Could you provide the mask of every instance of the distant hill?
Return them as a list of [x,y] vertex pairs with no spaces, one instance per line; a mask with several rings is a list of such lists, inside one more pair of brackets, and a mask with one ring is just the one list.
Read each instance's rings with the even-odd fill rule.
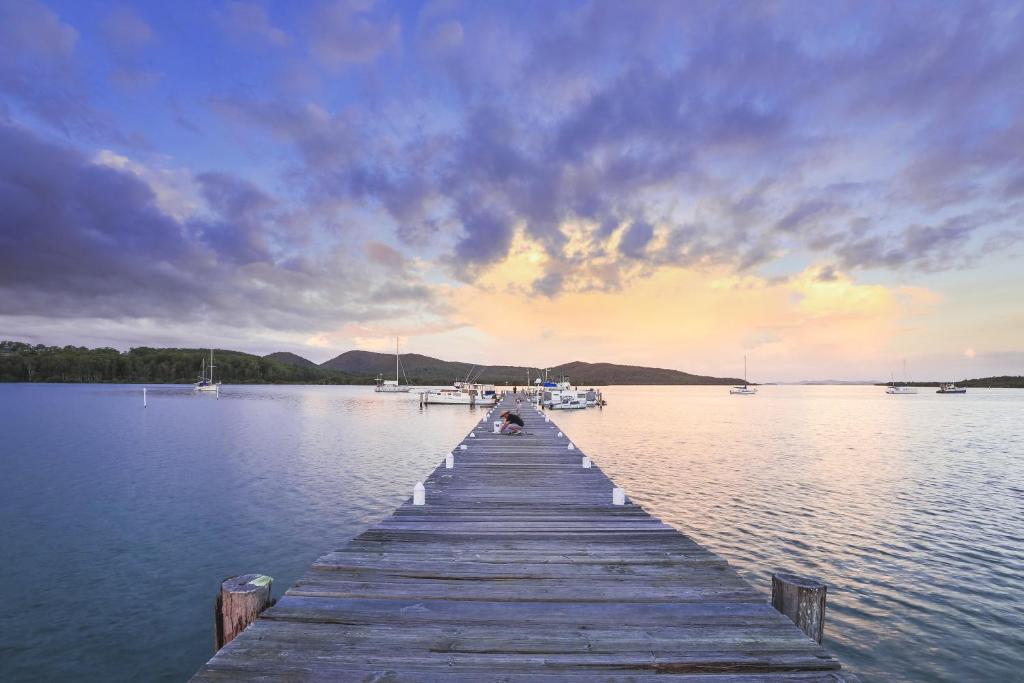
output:
[[1024,376],[996,376],[974,379],[966,379],[956,383],[960,386],[966,387],[987,388],[1024,388]]
[[[696,375],[670,369],[576,361],[550,368],[550,378],[568,376],[574,384],[583,385],[640,384],[655,385],[734,384],[743,382],[735,378],[720,378]],[[402,354],[401,365],[410,383],[420,385],[448,384],[480,371],[479,381],[497,384],[522,384],[537,377],[537,370],[520,366],[489,366],[482,369],[469,363],[443,360],[417,354]],[[391,354],[354,350],[344,353],[322,364],[321,367],[371,377],[381,373],[390,378],[395,371],[395,356]]]
[[721,378],[697,375],[671,369],[603,363],[588,363],[576,361],[551,368],[555,376],[568,375],[575,384],[600,385],[633,384],[642,385],[731,385],[744,383],[740,378]]
[[282,364],[300,367],[319,367],[316,363],[298,355],[290,352],[275,352],[262,357]]
[[[0,341],[0,382],[169,383],[189,384],[195,381],[209,349],[137,347],[124,352],[111,348],[90,349],[85,347],[32,345],[13,341]],[[378,372],[392,378],[395,371],[395,355],[356,350],[344,353],[320,365],[291,352],[278,352],[260,356],[232,350],[215,350],[216,380],[229,384],[258,383],[296,384],[372,384]],[[740,379],[702,376],[671,369],[575,361],[550,368],[550,378],[569,377],[574,384],[595,386],[622,384],[657,385],[736,384]],[[470,363],[442,360],[417,354],[402,354],[401,365],[409,382],[415,385],[444,385],[471,377],[487,383],[523,386],[537,377],[537,369],[518,366],[476,366]]]
[[[188,384],[195,382],[204,361],[209,359],[209,349],[165,348],[137,347],[125,352],[110,348],[89,349],[84,347],[32,345],[20,342],[2,341],[0,345],[0,382],[128,383]],[[230,384],[366,384],[372,380],[339,371],[322,368],[312,363],[308,366],[284,363],[274,359],[231,350],[215,350],[215,380]]]

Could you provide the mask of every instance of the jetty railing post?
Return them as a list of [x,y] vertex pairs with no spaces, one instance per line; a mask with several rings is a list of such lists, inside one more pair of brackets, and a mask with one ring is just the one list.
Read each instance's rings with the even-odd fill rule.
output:
[[272,604],[271,597],[272,577],[259,574],[246,574],[229,578],[222,582],[215,606],[215,652],[231,641],[258,617],[261,612]]
[[612,493],[613,505],[620,506],[625,504],[625,494],[624,489],[618,487],[614,487]]
[[807,635],[820,644],[823,638],[827,588],[826,584],[807,578],[785,573],[777,572],[772,575],[772,606],[790,619]]

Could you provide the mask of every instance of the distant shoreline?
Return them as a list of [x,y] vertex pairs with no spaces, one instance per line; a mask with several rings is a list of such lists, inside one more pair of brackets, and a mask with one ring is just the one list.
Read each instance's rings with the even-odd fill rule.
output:
[[[54,380],[28,381],[0,379],[0,384],[49,385],[80,385],[113,386],[119,385],[144,386],[191,387],[193,382],[139,381],[120,380],[112,381],[66,381]],[[266,386],[326,386],[373,387],[374,383],[362,382],[347,383],[333,382],[225,382],[221,385],[225,387]],[[826,383],[782,382],[755,383],[750,381],[749,386],[766,387],[778,386],[783,387],[884,387],[889,386],[889,382],[861,383],[848,382]],[[631,383],[573,383],[573,386],[604,387],[678,387],[695,386],[718,387],[729,385],[719,383],[689,383],[685,384],[645,383],[635,382]],[[1024,385],[1006,385],[994,384],[974,385],[957,381],[957,386],[973,389],[1024,389]],[[913,382],[908,385],[915,388],[937,388],[946,382],[926,383]],[[412,389],[447,386],[443,384],[413,384]],[[500,388],[526,385],[502,384],[493,384]]]

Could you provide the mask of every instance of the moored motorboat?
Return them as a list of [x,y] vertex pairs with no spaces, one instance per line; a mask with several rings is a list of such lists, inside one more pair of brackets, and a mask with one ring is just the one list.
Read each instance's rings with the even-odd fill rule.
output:
[[941,394],[964,394],[967,392],[966,388],[957,386],[952,382],[941,384],[936,393]]
[[[563,377],[558,383],[548,382],[543,383],[543,392],[541,396],[541,403],[543,407],[554,410],[571,409],[583,409],[588,407],[589,392],[573,388],[567,377]],[[596,405],[596,394],[595,401],[592,405]]]

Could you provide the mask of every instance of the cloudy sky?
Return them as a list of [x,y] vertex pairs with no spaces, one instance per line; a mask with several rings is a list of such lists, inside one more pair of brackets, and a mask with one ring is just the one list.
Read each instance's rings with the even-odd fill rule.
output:
[[217,346],[261,353],[288,349],[320,362],[350,348],[388,349],[399,334],[406,349],[449,359],[542,366],[573,360],[624,362],[736,376],[747,353],[754,380],[887,378],[906,358],[913,376],[931,378],[1024,373],[1024,5],[1018,2],[375,2],[371,0],[308,2],[124,2],[0,0],[0,337],[52,344]]

